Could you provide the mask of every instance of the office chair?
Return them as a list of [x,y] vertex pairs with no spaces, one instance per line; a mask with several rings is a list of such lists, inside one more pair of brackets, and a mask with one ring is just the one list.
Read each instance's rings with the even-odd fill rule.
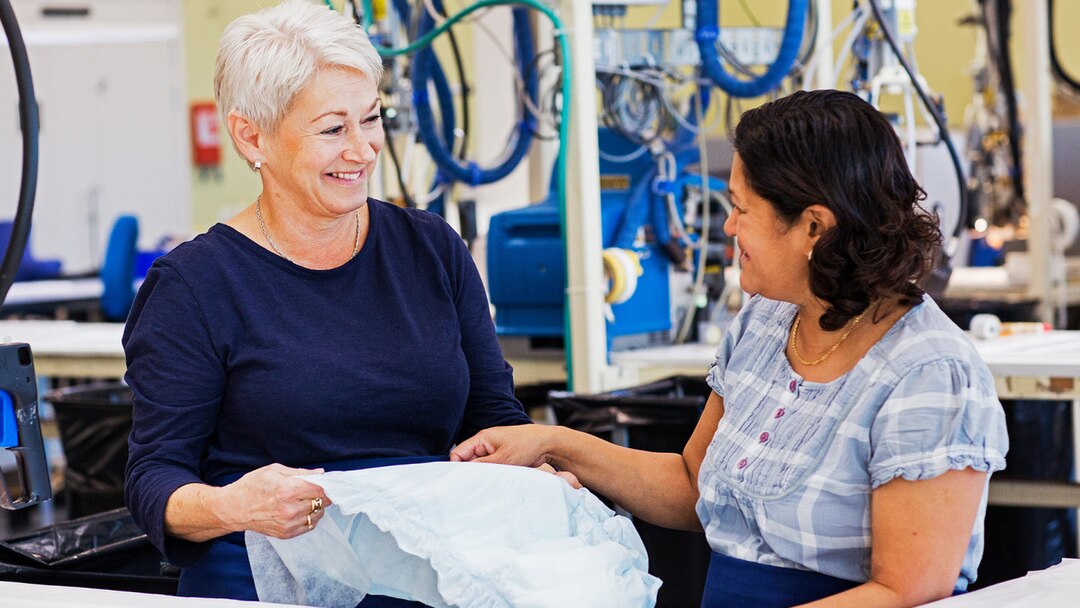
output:
[[106,321],[124,321],[134,300],[135,292],[133,285],[137,250],[138,230],[138,219],[128,214],[118,217],[111,230],[100,275],[103,285],[103,292],[101,300],[101,312]]
[[[56,259],[37,259],[33,257],[30,247],[30,241],[28,238],[20,265],[16,273],[15,281],[30,281],[56,278],[60,276],[62,263]],[[5,252],[10,243],[13,222],[0,220],[0,246]]]

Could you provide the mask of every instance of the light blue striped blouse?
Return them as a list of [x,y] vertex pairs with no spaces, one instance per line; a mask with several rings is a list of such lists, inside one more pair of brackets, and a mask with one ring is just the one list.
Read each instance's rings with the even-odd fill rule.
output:
[[[793,371],[784,351],[797,306],[753,296],[729,327],[708,377],[708,384],[724,399],[725,413],[710,444],[699,474],[700,499],[696,507],[712,549],[723,554],[753,562],[815,571],[859,583],[870,579],[870,491],[899,476],[909,480],[930,479],[952,469],[1003,470],[1008,443],[1002,408],[996,396],[993,378],[968,339],[928,296],[906,313],[850,372],[827,384],[807,381]],[[963,590],[974,580],[982,552],[986,489],[955,589]]]

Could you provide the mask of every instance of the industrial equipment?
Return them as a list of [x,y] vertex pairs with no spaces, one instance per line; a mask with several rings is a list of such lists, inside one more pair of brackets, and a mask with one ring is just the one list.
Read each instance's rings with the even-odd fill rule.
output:
[[[6,476],[0,474],[0,508],[20,509],[52,498],[50,479],[38,417],[37,398],[37,385],[30,346],[22,343],[0,345],[0,447],[15,453],[18,486],[9,485]],[[0,19],[6,34],[18,84],[20,117],[23,134],[23,157],[20,192],[10,243],[0,268],[0,304],[4,300],[17,272],[28,239],[36,189],[38,117],[31,72],[20,30],[9,0],[0,0]]]

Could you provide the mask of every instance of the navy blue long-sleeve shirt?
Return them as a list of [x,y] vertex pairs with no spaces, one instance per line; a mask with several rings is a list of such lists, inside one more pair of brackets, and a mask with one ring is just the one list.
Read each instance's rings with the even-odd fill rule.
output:
[[123,340],[128,364],[126,380],[135,393],[125,500],[136,521],[174,565],[188,566],[204,554],[206,543],[191,543],[164,534],[164,511],[169,495],[189,482],[219,485],[221,479],[277,462],[294,468],[360,458],[445,454],[455,443],[486,427],[530,422],[513,393],[512,370],[505,361],[495,335],[485,291],[469,252],[457,234],[438,216],[369,199],[370,230],[362,250],[350,261],[332,270],[306,270],[270,252],[221,223],[155,262],[132,307]]

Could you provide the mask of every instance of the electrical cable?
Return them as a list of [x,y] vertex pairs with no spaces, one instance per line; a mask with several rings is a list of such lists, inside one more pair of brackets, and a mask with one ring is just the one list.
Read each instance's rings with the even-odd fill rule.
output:
[[[832,50],[834,42],[844,30],[850,26],[856,32],[862,28],[857,27],[857,19],[863,15],[862,5],[857,1],[853,9],[840,21],[830,33],[830,37],[820,50],[815,45],[815,51],[809,59],[802,76],[804,90],[809,90],[815,87],[814,79],[825,54],[823,50]],[[835,75],[843,64],[850,49],[850,41],[846,44],[841,46],[841,56],[833,71],[834,77],[832,82],[824,83],[824,88],[835,88]]]
[[870,8],[888,44],[907,75],[919,98],[930,112],[947,148],[956,174],[959,193],[959,212],[957,222],[952,235],[952,240],[945,246],[943,263],[947,266],[958,249],[962,233],[966,229],[967,219],[967,185],[959,155],[950,135],[944,118],[937,107],[920,84],[901,47],[889,23],[885,20],[878,0],[868,0]]
[[[413,93],[420,136],[443,176],[475,186],[492,183],[509,175],[525,156],[531,144],[532,117],[527,112],[513,132],[503,157],[493,168],[483,168],[473,162],[463,165],[451,156],[445,145],[435,136],[436,126],[424,86],[437,62],[431,46],[425,46],[419,50],[414,58],[412,69]],[[525,9],[515,8],[513,12],[514,33],[519,69],[524,73],[533,54],[532,35]],[[525,72],[526,94],[535,101],[537,88],[536,72]],[[424,35],[435,27],[433,18],[424,11],[421,21],[419,33]]]
[[[520,100],[533,115],[536,120],[536,124],[532,134],[537,139],[543,141],[552,141],[557,139],[558,123],[557,98],[559,91],[559,79],[555,77],[555,83],[547,93],[541,92],[537,93],[539,98],[535,107],[527,96],[523,95],[524,85],[516,78],[519,83],[519,92]],[[551,67],[554,67],[555,52],[553,48],[538,52],[528,64],[528,69],[537,73],[538,84],[544,82],[547,68],[541,69],[540,65],[541,59],[550,56],[553,61]],[[555,135],[540,133],[540,122],[556,131]],[[545,97],[550,97],[550,101],[545,104]]]
[[[462,124],[458,141],[457,157],[462,160],[467,159],[468,147],[468,139],[471,127],[470,122],[471,117],[470,102],[470,96],[471,90],[465,76],[463,57],[453,28],[448,28],[447,34],[455,64],[460,90]],[[445,23],[447,15],[445,7],[441,1],[431,0],[425,0],[425,6],[433,8]]]
[[393,140],[393,136],[386,127],[387,121],[383,120],[384,138],[385,145],[395,169],[397,180],[401,194],[407,208],[417,208],[417,203],[408,191],[403,174],[402,165],[397,154]]
[[[1021,146],[1022,138],[1014,76],[1009,48],[1011,37],[1011,27],[1010,22],[1012,10],[1011,0],[979,0],[982,6],[983,22],[986,32],[988,49],[1000,81],[1000,86],[1005,103],[1006,117],[1008,128],[1008,143],[1012,164],[1010,177],[1015,195],[1010,206],[1009,213],[1018,216],[1026,206],[1026,197],[1024,185],[1023,162]],[[990,1],[993,1],[993,19],[990,18]]]
[[[691,300],[676,337],[675,344],[683,344],[686,340],[696,316],[698,296],[702,293],[708,249],[710,239],[711,217],[711,196],[707,146],[704,137],[698,137],[699,151],[699,171],[701,175],[702,205],[702,226],[699,237],[697,263],[695,270],[695,278],[691,294]],[[697,110],[697,119],[699,124],[704,123],[704,116],[702,112],[701,91],[699,87]]]
[[1069,88],[1074,94],[1080,94],[1080,81],[1071,74],[1067,72],[1061,62],[1057,51],[1056,38],[1054,31],[1054,0],[1047,0],[1049,27],[1049,49],[1051,68],[1053,74],[1058,80]]
[[22,161],[19,196],[10,239],[0,267],[0,307],[5,300],[23,257],[30,230],[37,182],[39,142],[39,115],[27,51],[13,8],[9,0],[0,0],[0,18],[7,40],[14,68],[19,99],[19,116],[22,135]]

